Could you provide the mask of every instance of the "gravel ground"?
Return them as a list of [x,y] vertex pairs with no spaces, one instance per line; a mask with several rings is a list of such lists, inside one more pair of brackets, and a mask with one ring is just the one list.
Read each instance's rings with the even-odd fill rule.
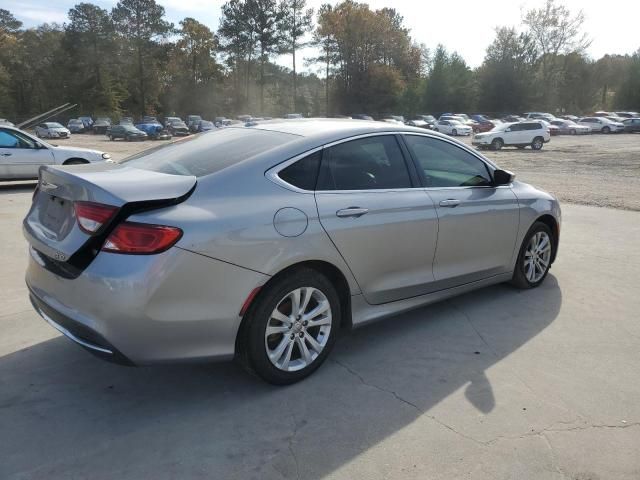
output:
[[[551,192],[564,202],[640,211],[640,134],[601,135],[595,134],[586,136],[556,136],[540,151],[506,148],[498,152],[485,151],[486,155],[504,168],[515,172],[518,178]],[[109,152],[117,162],[132,154],[157,145],[162,142],[150,141],[139,142],[109,141],[105,136],[85,135],[74,135],[71,139],[57,143],[98,149]],[[460,137],[466,144],[471,142],[470,137]]]

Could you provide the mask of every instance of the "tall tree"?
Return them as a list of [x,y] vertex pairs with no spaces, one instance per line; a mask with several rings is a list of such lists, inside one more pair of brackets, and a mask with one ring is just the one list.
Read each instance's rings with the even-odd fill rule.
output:
[[325,71],[325,114],[329,115],[331,111],[330,106],[330,79],[332,70],[339,61],[339,57],[338,46],[335,35],[333,8],[331,4],[322,4],[318,11],[318,25],[314,32],[312,43],[321,52],[317,57],[308,59],[308,63],[320,63],[324,65]]
[[556,4],[556,0],[547,0],[543,8],[528,10],[524,15],[522,21],[529,31],[541,54],[541,80],[540,103],[550,107],[556,101],[553,97],[558,80],[557,76],[560,70],[559,59],[559,54],[580,53],[584,52],[591,42],[586,33],[582,32],[585,19],[582,10],[575,14],[562,5]]
[[173,30],[173,25],[164,20],[165,9],[153,0],[120,0],[112,12],[113,20],[117,31],[132,47],[136,61],[135,78],[137,76],[139,112],[145,115],[149,93],[146,89],[149,76],[149,71],[154,69],[153,60],[157,55],[157,41],[166,37]]
[[293,81],[293,105],[294,111],[298,112],[298,98],[297,77],[296,52],[299,48],[305,46],[299,41],[312,29],[314,12],[312,8],[306,8],[306,0],[282,0],[281,7],[281,19],[279,27],[281,34],[282,46],[281,53],[292,53]]
[[265,72],[265,65],[271,57],[276,52],[281,41],[278,26],[281,22],[282,12],[275,0],[247,0],[248,13],[254,27],[255,36],[259,52],[260,72],[259,82],[260,88],[260,110],[262,115],[265,110],[265,99],[264,94],[266,81]]

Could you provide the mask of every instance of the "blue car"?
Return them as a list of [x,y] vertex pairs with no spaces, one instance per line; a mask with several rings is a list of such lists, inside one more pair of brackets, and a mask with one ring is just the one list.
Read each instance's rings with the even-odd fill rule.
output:
[[140,130],[146,133],[149,138],[157,140],[166,140],[171,139],[171,136],[159,122],[151,122],[145,123],[136,124],[135,127]]

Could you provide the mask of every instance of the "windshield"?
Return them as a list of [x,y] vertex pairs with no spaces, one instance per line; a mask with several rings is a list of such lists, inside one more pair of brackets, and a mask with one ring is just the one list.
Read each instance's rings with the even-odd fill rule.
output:
[[47,128],[64,128],[60,123],[54,122],[49,122],[44,124]]
[[189,175],[200,177],[214,173],[227,167],[286,144],[299,138],[295,135],[277,132],[250,129],[241,127],[223,129],[212,131],[204,135],[186,137],[182,140],[147,150],[126,159],[122,162],[132,167],[170,174]]

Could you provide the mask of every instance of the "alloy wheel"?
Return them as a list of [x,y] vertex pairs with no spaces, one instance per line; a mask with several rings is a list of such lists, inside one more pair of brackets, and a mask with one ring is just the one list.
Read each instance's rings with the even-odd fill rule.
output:
[[290,292],[282,298],[272,312],[265,330],[265,346],[268,358],[274,366],[280,370],[291,372],[300,370],[305,368],[315,361],[324,349],[329,339],[332,322],[332,314],[330,302],[324,293],[317,288],[309,287],[300,287]]
[[524,259],[524,272],[527,279],[530,283],[536,283],[542,279],[546,273],[549,267],[551,258],[551,240],[548,234],[543,231],[538,231],[530,239],[525,252]]

